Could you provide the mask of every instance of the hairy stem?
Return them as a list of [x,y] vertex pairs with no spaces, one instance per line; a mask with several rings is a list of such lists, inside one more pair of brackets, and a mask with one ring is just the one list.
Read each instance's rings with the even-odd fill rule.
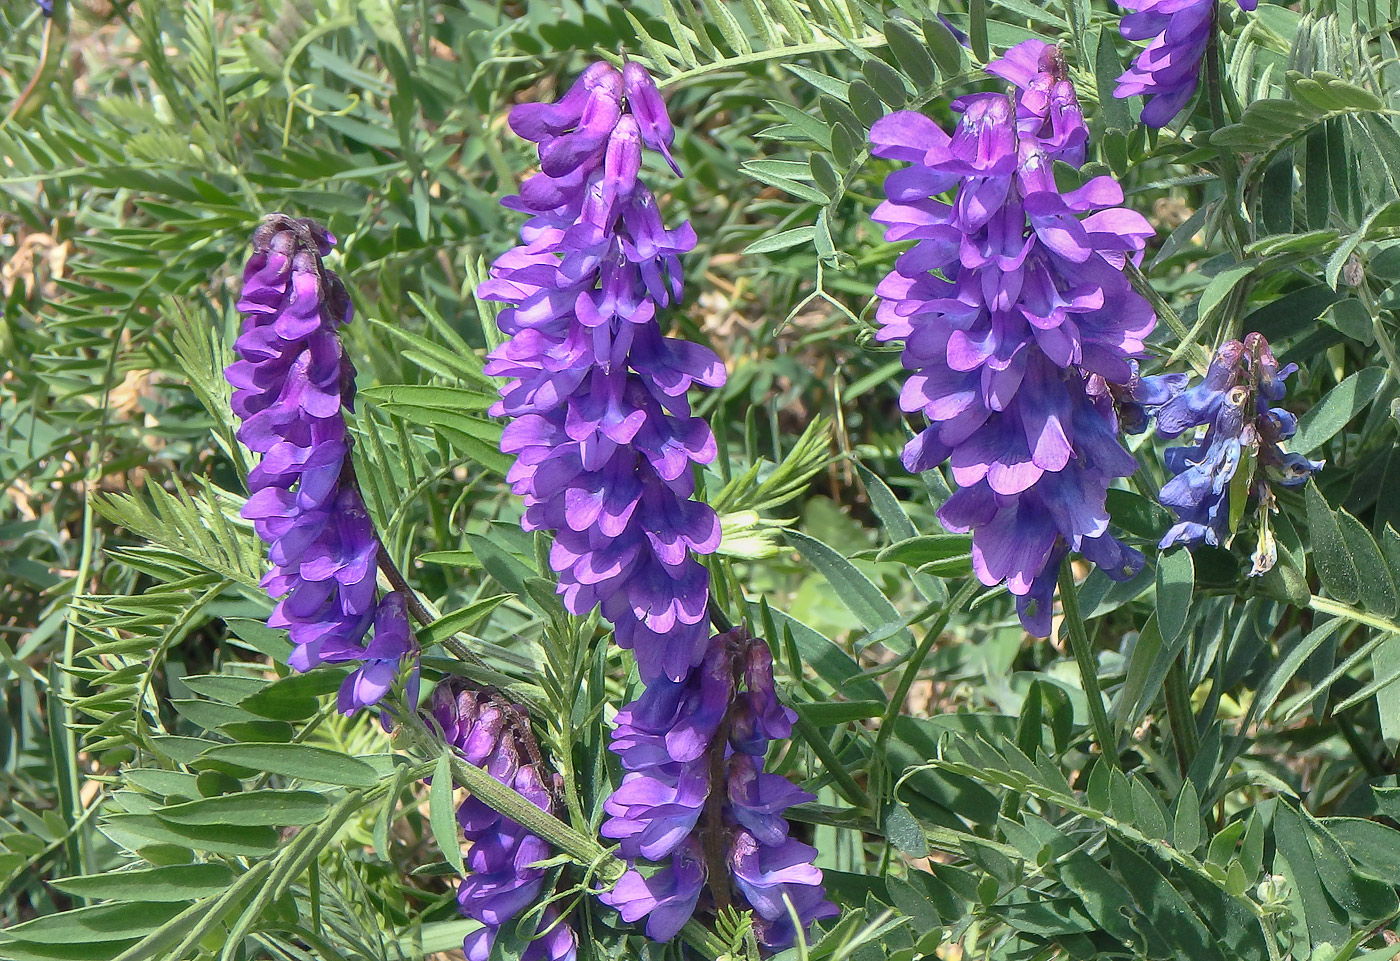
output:
[[876,739],[874,755],[881,757],[886,744],[893,734],[896,720],[925,659],[945,628],[952,614],[965,606],[982,586],[974,579],[965,584],[949,602],[931,625],[904,669],[882,717],[881,724]]
[[858,783],[842,763],[820,732],[802,712],[794,707],[797,718],[793,728],[810,746],[847,800],[862,810],[873,810],[873,802],[867,793]]
[[50,87],[54,81],[63,61],[62,52],[67,43],[69,16],[67,0],[53,0],[51,17],[46,18],[40,55],[37,67],[22,92],[17,96],[8,113],[0,123],[0,130],[12,122],[23,123],[34,115],[43,105]]
[[[518,792],[453,753],[450,760],[454,782],[470,791],[488,805],[512,818],[532,833],[547,841],[582,865],[599,864],[602,876],[610,882],[622,873],[623,865],[594,839],[587,837],[553,815],[539,808]],[[439,754],[446,748],[441,740],[430,732],[415,708],[411,708],[400,701],[399,714],[403,723],[402,729],[414,745],[427,755]]]
[[1400,634],[1400,624],[1385,618],[1374,615],[1334,599],[1311,595],[1306,606],[1314,610],[1350,619],[1357,622],[1391,634]]
[[1169,724],[1173,733],[1173,739],[1180,769],[1183,775],[1189,770],[1199,748],[1199,741],[1184,670],[1180,656],[1173,659],[1166,678],[1166,700]]
[[1140,268],[1129,259],[1125,264],[1125,273],[1136,291],[1147,300],[1158,317],[1162,319],[1177,337],[1179,341],[1191,343],[1191,347],[1184,354],[1201,375],[1208,369],[1210,354],[1198,344],[1194,343],[1193,335],[1175,311],[1155,289]]
[[1077,590],[1069,558],[1065,557],[1059,575],[1059,591],[1070,642],[1088,705],[1092,725],[1105,762],[1115,769],[1119,767],[1118,740],[1106,712],[1097,674],[1097,665],[1092,653],[1086,628],[1078,605]]
[[[1245,257],[1243,246],[1249,235],[1247,223],[1241,209],[1242,193],[1236,192],[1243,189],[1235,156],[1228,148],[1220,147],[1218,154],[1228,207],[1228,222],[1230,230],[1222,232],[1237,261],[1243,261]],[[1208,103],[1213,130],[1218,130],[1226,126],[1224,107],[1224,84],[1220,54],[1219,31],[1215,13],[1213,14],[1206,54],[1205,76],[1207,85]]]

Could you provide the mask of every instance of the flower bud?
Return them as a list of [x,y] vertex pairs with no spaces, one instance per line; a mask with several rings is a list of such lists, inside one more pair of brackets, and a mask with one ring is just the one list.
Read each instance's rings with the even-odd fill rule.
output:
[[647,71],[636,63],[630,61],[623,66],[623,90],[630,110],[637,121],[643,141],[648,147],[663,154],[667,162],[678,176],[682,173],[668,149],[674,144],[674,129],[659,91]]

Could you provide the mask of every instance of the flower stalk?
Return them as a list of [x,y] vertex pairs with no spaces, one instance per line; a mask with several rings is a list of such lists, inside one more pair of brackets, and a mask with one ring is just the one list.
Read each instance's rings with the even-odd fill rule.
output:
[[1104,761],[1117,770],[1120,766],[1118,751],[1118,738],[1106,711],[1098,678],[1098,667],[1079,605],[1077,589],[1070,560],[1066,558],[1060,567],[1058,580],[1059,594],[1070,645],[1088,705],[1092,727]]

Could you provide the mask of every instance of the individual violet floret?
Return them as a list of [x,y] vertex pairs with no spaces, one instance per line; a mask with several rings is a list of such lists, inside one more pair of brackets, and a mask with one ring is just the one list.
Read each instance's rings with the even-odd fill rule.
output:
[[[1189,104],[1198,87],[1206,48],[1215,27],[1216,0],[1118,0],[1121,6],[1134,12],[1122,18],[1119,31],[1129,40],[1149,40],[1148,46],[1139,53],[1132,66],[1119,77],[1113,96],[1122,99],[1140,94],[1147,100],[1140,117],[1145,125],[1158,128],[1166,126]],[[1238,0],[1239,8],[1248,11],[1255,10],[1258,0]]]
[[[1233,524],[1245,505],[1232,502],[1232,497],[1255,495],[1259,501],[1260,537],[1251,574],[1261,575],[1272,567],[1277,554],[1267,519],[1276,508],[1272,484],[1290,487],[1300,486],[1325,463],[1283,451],[1282,443],[1296,434],[1298,420],[1291,412],[1275,405],[1286,393],[1285,379],[1297,369],[1296,364],[1280,367],[1263,335],[1250,333],[1243,342],[1230,340],[1218,349],[1203,380],[1167,401],[1156,410],[1157,432],[1162,437],[1177,437],[1203,427],[1194,444],[1167,449],[1163,461],[1173,476],[1162,488],[1158,499],[1178,516],[1178,521],[1160,541],[1161,550],[1176,545],[1227,545],[1233,534]],[[1238,474],[1242,464],[1247,465],[1248,475]]]
[[[458,902],[461,914],[484,925],[465,937],[463,950],[468,961],[487,961],[501,930],[541,900],[547,870],[539,864],[551,856],[546,842],[472,795],[461,803],[456,816],[470,847],[464,862],[471,872],[459,885]],[[510,704],[494,693],[472,689],[460,678],[441,681],[432,694],[428,714],[460,757],[515,790],[545,812],[553,813],[560,779],[543,767],[521,706]],[[530,939],[521,961],[573,961],[577,953],[577,935],[553,905],[547,905],[534,921],[533,933],[519,932]]]
[[640,173],[644,149],[656,150],[675,169],[670,149],[675,135],[660,94],[641,65],[594,63],[555,104],[520,104],[509,113],[512,130],[538,145],[540,167],[504,205],[531,215],[521,230],[522,244],[498,257],[479,295],[506,304],[496,321],[509,340],[490,355],[486,373],[509,378],[492,413],[509,417],[501,449],[518,457],[507,478],[525,502],[524,528],[556,531],[550,558],[566,608],[581,616],[596,608],[613,624],[618,645],[634,651],[643,680],[682,679],[705,652],[708,574],[697,558],[718,548],[721,525],[712,509],[694,500],[693,465],[709,463],[716,455],[715,440],[704,420],[692,416],[686,394],[692,386],[719,387],[726,376],[718,356],[703,346],[664,336],[658,314],[683,296],[679,257],[695,247],[696,237],[688,222],[668,230]]
[[[416,654],[402,595],[392,591],[377,601],[375,579],[379,542],[350,469],[349,440],[344,415],[353,405],[355,371],[339,340],[336,328],[352,319],[352,303],[342,282],[321,260],[335,244],[334,236],[314,222],[273,213],[255,231],[237,309],[246,316],[234,348],[240,359],[226,368],[233,412],[242,420],[237,437],[261,459],[248,474],[249,497],[241,512],[267,546],[271,569],[261,583],[277,603],[267,624],[286,629],[295,647],[288,664],[302,672],[324,663],[361,665],[342,683],[337,706],[346,715],[379,701],[387,693],[404,659]],[[410,694],[416,692],[416,663],[410,678]],[[374,636],[367,646],[363,640],[373,624]]]
[[761,770],[770,742],[790,738],[794,714],[777,701],[768,646],[738,629],[711,637],[703,660],[682,681],[658,680],[619,712],[611,746],[627,772],[619,789],[606,801],[602,835],[616,840],[629,869],[602,900],[616,907],[628,923],[646,919],[646,933],[656,941],[670,941],[697,910],[708,912],[732,905],[753,910],[756,939],[767,949],[780,950],[795,944],[798,932],[786,907],[790,900],[805,931],[814,921],[833,916],[837,909],[826,901],[815,849],[790,837],[785,810],[815,797],[784,778]]
[[1087,383],[1087,391],[1096,401],[1112,403],[1117,413],[1120,427],[1125,433],[1139,434],[1147,430],[1156,411],[1170,400],[1184,391],[1191,378],[1186,373],[1170,373],[1144,376],[1140,372],[1139,363],[1135,360],[1130,362],[1132,373],[1126,383],[1109,383],[1097,375],[1091,376]]
[[945,529],[972,533],[973,568],[983,584],[1006,583],[1027,631],[1047,636],[1057,568],[1068,550],[1076,550],[1117,580],[1130,577],[1142,567],[1143,556],[1111,535],[1105,495],[1115,479],[1133,473],[1137,463],[1121,444],[1114,400],[1100,385],[1129,385],[1156,316],[1123,275],[1126,261],[1138,258],[1153,231],[1142,216],[1121,206],[1122,189],[1110,176],[1095,177],[1076,190],[1060,193],[1053,180],[1053,162],[1081,163],[1087,135],[1063,62],[1050,44],[1028,39],[986,69],[1016,86],[1012,96],[985,92],[956,100],[961,117],[951,136],[921,114],[905,111],[888,115],[872,127],[873,154],[909,164],[887,177],[887,200],[873,214],[891,242],[914,241],[878,287],[880,340],[904,343],[902,362],[913,372],[900,395],[904,411],[924,414],[930,424],[904,448],[904,465],[921,472],[948,461],[958,489],[938,512]]

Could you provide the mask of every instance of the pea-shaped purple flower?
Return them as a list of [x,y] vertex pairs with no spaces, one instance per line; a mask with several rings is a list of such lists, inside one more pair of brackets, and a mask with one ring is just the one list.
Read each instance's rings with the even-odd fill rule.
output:
[[[1272,567],[1275,557],[1266,519],[1273,506],[1272,484],[1288,487],[1300,486],[1325,463],[1283,450],[1282,444],[1297,432],[1298,418],[1284,408],[1273,406],[1284,399],[1286,378],[1298,369],[1295,364],[1280,367],[1266,339],[1255,331],[1241,341],[1228,341],[1218,349],[1203,379],[1156,409],[1157,434],[1166,438],[1199,433],[1192,444],[1167,449],[1163,461],[1173,476],[1161,489],[1158,499],[1177,515],[1178,520],[1160,541],[1161,550],[1176,545],[1226,545],[1232,536],[1232,498],[1255,496],[1260,501],[1263,526],[1253,574],[1262,574]],[[1238,475],[1241,465],[1249,465],[1250,476]],[[1237,474],[1246,485],[1241,489],[1236,486]]]
[[[1145,125],[1159,128],[1167,125],[1189,104],[1199,85],[1203,59],[1215,25],[1216,0],[1119,0],[1120,5],[1134,12],[1122,18],[1119,31],[1129,40],[1149,40],[1148,46],[1138,54],[1132,66],[1119,77],[1113,96],[1120,99],[1142,94],[1146,102],[1140,118]],[[1257,0],[1237,0],[1241,10],[1252,11],[1257,5]]]
[[[514,922],[542,899],[546,869],[539,864],[552,856],[547,843],[474,796],[464,799],[456,817],[470,848],[464,860],[469,872],[458,888],[460,913],[484,925],[466,936],[462,950],[469,961],[487,961],[503,926]],[[554,813],[558,776],[546,771],[536,750],[522,709],[489,692],[472,689],[458,677],[442,681],[433,692],[427,717],[443,732],[446,741],[462,758],[514,789],[542,810]],[[540,911],[533,935],[521,961],[573,961],[577,953],[577,935],[552,904]]]

